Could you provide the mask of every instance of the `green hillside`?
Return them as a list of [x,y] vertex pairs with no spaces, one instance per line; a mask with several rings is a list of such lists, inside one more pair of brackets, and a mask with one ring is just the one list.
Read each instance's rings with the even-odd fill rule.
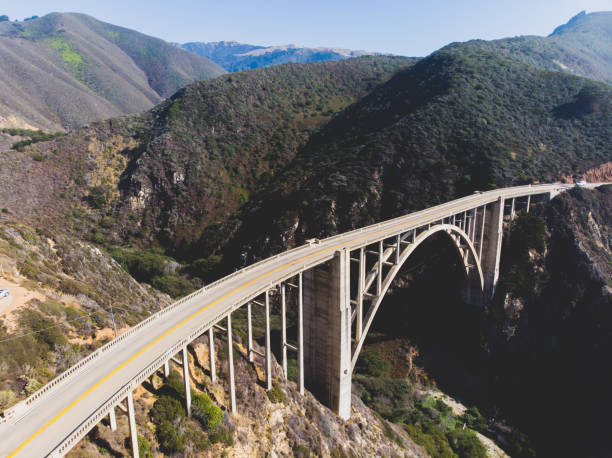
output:
[[[605,84],[556,72],[542,71],[522,63],[461,45],[452,45],[417,63],[336,117],[304,147],[289,167],[255,195],[244,209],[227,223],[204,233],[197,252],[225,252],[230,264],[246,260],[240,253],[249,253],[257,257],[303,243],[306,238],[331,234],[413,211],[482,189],[522,184],[536,180],[551,182],[609,161],[612,157],[609,147],[612,136],[612,89]],[[227,249],[222,249],[230,233],[235,233]]]
[[73,129],[96,120],[144,111],[192,81],[213,77],[225,73],[223,69],[205,58],[185,51],[156,38],[99,21],[89,16],[73,13],[52,13],[43,17],[21,22],[1,22],[0,27],[0,127],[37,128],[53,131]]
[[314,133],[334,116],[387,80],[398,70],[414,63],[410,58],[366,57],[335,62],[308,64],[291,64],[235,74],[191,84],[151,111],[142,115],[98,123],[47,143],[36,143],[19,152],[3,154],[0,172],[0,198],[8,209],[24,218],[75,229],[86,236],[115,243],[131,240],[147,245],[161,242],[174,250],[197,239],[208,225],[225,220],[241,205],[247,201],[259,180],[272,177],[287,164]]
[[473,48],[493,52],[499,55],[514,58],[539,68],[563,72],[612,83],[612,12],[604,12],[587,14],[583,12],[573,18],[566,24],[559,26],[549,37],[525,36],[489,41],[477,40],[471,41],[463,45]]

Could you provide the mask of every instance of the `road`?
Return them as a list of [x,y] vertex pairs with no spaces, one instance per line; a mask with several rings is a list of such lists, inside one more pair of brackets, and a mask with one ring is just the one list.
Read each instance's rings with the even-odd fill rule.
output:
[[147,367],[172,347],[224,318],[229,313],[272,286],[333,257],[335,251],[341,249],[353,249],[441,219],[497,200],[501,196],[507,198],[554,191],[568,186],[556,185],[537,185],[512,188],[472,195],[405,216],[336,236],[280,254],[237,272],[193,295],[158,318],[154,319],[104,352],[75,375],[68,377],[26,409],[17,413],[0,425],[0,456],[43,456],[49,453],[117,392],[130,383]]

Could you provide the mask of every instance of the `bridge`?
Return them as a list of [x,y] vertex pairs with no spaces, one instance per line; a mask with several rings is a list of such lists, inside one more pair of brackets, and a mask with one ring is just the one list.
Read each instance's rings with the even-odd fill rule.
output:
[[[474,194],[420,211],[322,240],[311,240],[306,244],[253,264],[202,288],[159,311],[92,353],[26,399],[5,411],[0,419],[0,456],[62,456],[104,418],[108,417],[111,430],[116,428],[116,408],[127,412],[133,455],[138,456],[137,430],[132,393],[143,382],[158,372],[168,377],[170,360],[182,367],[187,413],[191,411],[190,386],[187,346],[201,335],[208,339],[212,383],[217,381],[215,365],[215,330],[227,334],[228,386],[231,414],[237,414],[232,345],[232,312],[246,306],[248,359],[254,363],[256,353],[261,356],[265,371],[265,387],[272,389],[270,318],[270,301],[273,294],[280,298],[283,376],[287,378],[287,350],[297,352],[299,391],[310,390],[343,419],[350,418],[352,374],[368,331],[387,291],[405,262],[419,245],[434,234],[443,234],[452,242],[462,260],[465,277],[464,297],[467,302],[478,305],[486,304],[494,293],[498,278],[504,220],[513,218],[519,209],[528,212],[535,199],[549,199],[574,185],[544,184],[506,188]],[[265,309],[265,352],[259,353],[253,347],[251,315],[254,305]],[[286,310],[291,305],[297,308],[297,346],[287,343]]]

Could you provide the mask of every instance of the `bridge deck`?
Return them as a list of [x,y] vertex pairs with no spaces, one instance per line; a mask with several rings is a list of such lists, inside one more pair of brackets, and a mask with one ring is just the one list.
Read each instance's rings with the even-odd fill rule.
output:
[[539,185],[510,188],[472,195],[405,216],[326,239],[317,244],[307,245],[268,259],[240,271],[195,294],[171,311],[153,320],[100,355],[78,372],[68,377],[34,403],[24,408],[23,404],[17,406],[15,416],[5,419],[0,426],[0,456],[43,456],[49,453],[84,424],[97,409],[125,387],[133,383],[142,371],[164,355],[170,348],[192,339],[194,334],[203,331],[249,300],[274,285],[332,257],[336,249],[354,249],[410,229],[433,223],[449,216],[495,201],[500,197],[508,198],[552,192],[570,187],[566,185]]

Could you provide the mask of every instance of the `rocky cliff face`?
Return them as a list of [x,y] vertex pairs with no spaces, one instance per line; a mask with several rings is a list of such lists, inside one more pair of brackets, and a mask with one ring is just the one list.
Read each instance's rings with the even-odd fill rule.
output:
[[534,211],[536,216],[520,216],[513,226],[510,242],[502,254],[504,264],[497,295],[488,316],[489,326],[487,336],[491,366],[492,386],[496,387],[494,397],[504,410],[528,431],[540,453],[558,456],[605,456],[608,450],[605,418],[612,407],[612,397],[609,392],[610,379],[608,363],[612,349],[612,186],[590,191],[575,189],[558,197]]

